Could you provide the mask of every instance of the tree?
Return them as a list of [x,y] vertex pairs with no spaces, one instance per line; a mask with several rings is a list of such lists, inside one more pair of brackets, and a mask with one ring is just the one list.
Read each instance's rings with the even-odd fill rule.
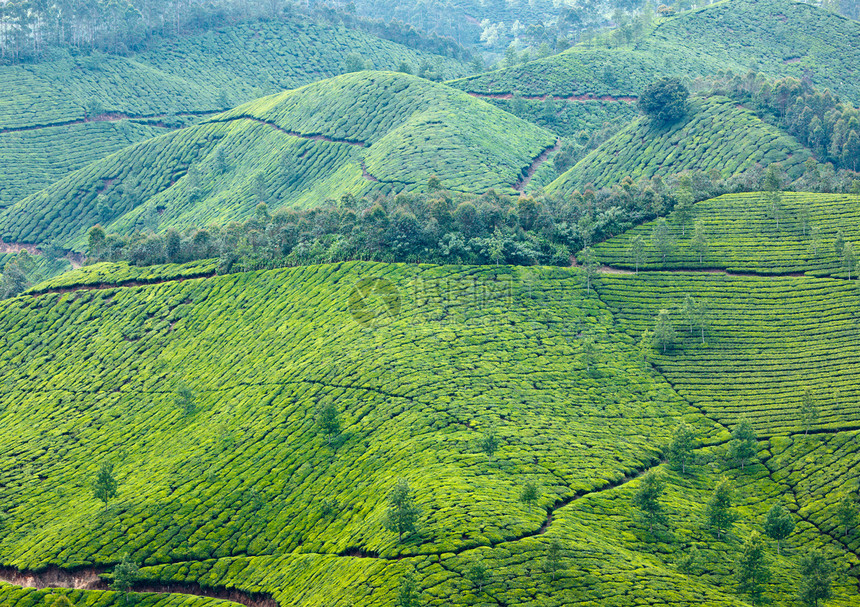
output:
[[121,562],[116,565],[113,572],[113,580],[111,584],[111,589],[115,591],[123,593],[125,602],[128,602],[128,594],[137,578],[139,574],[138,564],[130,559],[128,553],[124,553],[122,557]]
[[757,437],[754,429],[751,423],[745,418],[741,418],[732,431],[732,438],[729,448],[729,457],[740,464],[742,471],[745,466],[757,453]]
[[698,316],[698,307],[695,301],[691,295],[687,294],[681,308],[681,313],[689,327],[689,333],[692,335]]
[[549,574],[552,580],[555,580],[558,572],[561,568],[562,564],[561,549],[561,544],[557,539],[553,539],[549,543],[543,565],[544,571]]
[[649,470],[642,478],[641,482],[633,498],[634,504],[638,507],[649,526],[649,530],[652,531],[655,524],[663,521],[662,506],[659,501],[663,493],[665,486],[662,476],[654,470]]
[[793,531],[795,527],[795,521],[789,512],[782,505],[777,503],[771,507],[766,516],[764,524],[764,530],[768,537],[776,541],[778,556],[781,552],[780,542],[788,537]]
[[487,580],[489,572],[488,568],[481,559],[476,559],[470,564],[465,573],[466,579],[470,581],[479,593],[482,591],[483,587]]
[[661,309],[658,314],[655,324],[654,335],[654,342],[657,348],[661,350],[665,354],[668,348],[673,346],[675,339],[675,333],[671,323],[669,310]]
[[857,264],[857,256],[854,248],[851,242],[846,242],[843,248],[841,260],[843,268],[847,273],[848,280],[851,280],[851,274]]
[[593,280],[596,277],[599,265],[598,261],[591,247],[586,247],[583,252],[583,265],[585,272],[587,291],[590,295],[590,291]]
[[110,500],[118,495],[118,483],[113,474],[113,463],[104,462],[101,466],[99,471],[92,485],[92,489],[95,497],[104,502],[106,510]]
[[843,530],[843,536],[847,536],[857,525],[860,514],[860,510],[856,501],[850,495],[844,495],[837,505],[836,512],[837,519]]
[[841,229],[837,231],[837,234],[834,241],[834,249],[837,259],[841,259],[845,243],[844,235]]
[[582,353],[587,373],[591,373],[591,367],[594,366],[595,362],[596,349],[594,336],[586,335],[582,341]]
[[736,520],[736,515],[732,510],[732,488],[727,478],[723,477],[716,486],[706,505],[705,515],[706,519],[706,525],[718,538],[722,538],[724,534],[730,530]]
[[652,243],[661,255],[662,262],[665,263],[667,255],[671,252],[674,246],[674,242],[667,222],[665,218],[661,218],[656,221],[652,230],[651,237]]
[[676,200],[675,213],[679,224],[682,230],[682,238],[686,233],[686,227],[690,220],[692,215],[692,210],[694,202],[694,196],[692,190],[688,187],[680,187],[675,196]]
[[751,604],[755,606],[763,604],[764,585],[770,581],[771,575],[766,558],[764,544],[759,533],[753,531],[745,543],[740,557],[737,563],[736,574],[739,591],[749,597]]
[[694,544],[689,550],[685,551],[677,563],[678,569],[683,573],[688,574],[695,573],[698,568],[701,557],[700,552]]
[[651,120],[660,125],[667,125],[678,121],[687,114],[689,91],[678,78],[663,78],[648,85],[639,96],[638,105],[640,111],[648,116]]
[[319,407],[317,415],[317,423],[319,427],[325,434],[329,445],[331,445],[332,438],[340,432],[341,427],[337,409],[333,402],[326,402]]
[[832,584],[833,567],[821,552],[816,549],[800,559],[799,567],[801,575],[800,591],[799,596],[801,602],[809,607],[818,607],[820,601],[824,601],[832,597],[831,583]]
[[[7,262],[3,269],[2,280],[0,283],[0,298],[12,297],[24,291],[29,285],[25,269],[17,257]],[[27,251],[22,251],[19,255],[25,255]]]
[[419,596],[417,588],[417,583],[413,571],[409,571],[401,577],[399,589],[396,603],[397,607],[420,607]]
[[685,423],[681,423],[675,430],[669,448],[669,461],[671,466],[676,469],[680,469],[682,474],[686,474],[686,467],[694,462],[695,432],[693,427]]
[[523,487],[520,494],[520,500],[530,508],[536,504],[540,494],[538,486],[534,482],[528,481]]
[[498,448],[499,442],[494,427],[490,427],[480,440],[479,446],[482,452],[486,454],[490,463],[494,454]]
[[700,220],[695,223],[694,230],[694,235],[691,241],[691,248],[699,257],[699,264],[703,263],[703,256],[708,253],[709,244],[707,236],[705,232],[704,223]]
[[802,398],[800,413],[805,435],[808,435],[808,432],[817,422],[820,416],[820,412],[814,400],[810,389],[807,387]]
[[388,496],[388,507],[384,524],[386,529],[398,534],[398,542],[402,542],[404,534],[411,535],[417,531],[417,520],[421,510],[415,505],[407,480],[400,478]]
[[645,248],[643,236],[638,233],[631,238],[627,251],[631,262],[634,266],[636,274],[638,274],[639,266],[643,263],[645,255]]
[[195,396],[192,390],[186,385],[180,385],[177,389],[174,398],[174,402],[181,410],[184,416],[191,416],[195,411]]
[[104,230],[99,224],[91,228],[88,232],[88,257],[95,259],[99,259],[103,254],[106,241],[106,236]]

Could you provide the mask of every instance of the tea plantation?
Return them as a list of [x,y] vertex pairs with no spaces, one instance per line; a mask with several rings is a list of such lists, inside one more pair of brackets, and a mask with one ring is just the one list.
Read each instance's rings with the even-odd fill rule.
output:
[[[857,418],[852,384],[855,293],[846,281],[669,275],[601,276],[590,290],[577,268],[412,266],[355,262],[137,285],[206,271],[206,265],[139,269],[107,264],[85,268],[9,301],[0,308],[0,480],[4,506],[0,563],[30,571],[48,565],[108,568],[126,553],[141,565],[137,589],[161,588],[160,594],[140,594],[142,604],[206,607],[230,603],[178,594],[201,586],[279,605],[393,605],[411,571],[422,605],[747,605],[733,590],[734,560],[773,502],[780,500],[799,515],[797,529],[770,558],[775,574],[766,589],[776,605],[791,605],[799,579],[793,558],[815,545],[837,564],[832,606],[856,601],[856,534],[845,543],[833,531],[831,487],[852,488]],[[688,289],[709,303],[713,318],[703,348],[691,337],[663,357],[638,341],[656,306],[666,307]],[[831,360],[813,373],[812,387],[840,385],[844,404],[821,401],[822,418],[808,438],[798,429],[794,401],[805,383],[793,378],[809,359]],[[418,533],[402,542],[383,526],[387,494],[398,478],[407,478],[420,510]],[[735,485],[736,527],[719,541],[702,527],[705,503],[722,473]],[[664,522],[651,530],[633,505],[643,469],[658,469],[667,481]],[[740,407],[759,429],[758,463],[726,470],[724,453]],[[662,463],[669,438],[682,419],[696,429],[699,461],[684,475]],[[104,507],[89,487],[103,462],[113,463],[120,493]],[[117,592],[65,590],[77,605],[123,605]],[[0,587],[4,601],[16,607],[40,604],[50,592]],[[328,439],[318,426],[319,411],[329,404],[337,409],[341,430]],[[700,550],[694,572],[679,569],[680,556],[693,545]],[[480,441],[492,430],[500,445],[491,458],[481,452]],[[819,318],[826,306],[832,318],[824,326],[806,324],[800,308]],[[535,505],[520,502],[522,487],[530,482],[539,487]],[[768,366],[776,359],[789,379],[774,385]],[[476,561],[489,571],[480,587],[470,580]],[[548,568],[547,553],[557,544],[558,564]],[[720,376],[712,368],[721,355],[726,362]],[[756,292],[756,314],[743,304]]]
[[583,96],[604,97],[607,103],[617,103],[611,97],[636,96],[650,82],[662,76],[690,77],[709,76],[730,70],[743,76],[752,68],[771,77],[791,76],[800,79],[806,73],[816,88],[829,88],[856,104],[860,101],[860,87],[852,76],[860,64],[860,51],[856,45],[860,24],[817,7],[790,0],[726,0],[673,17],[657,19],[649,31],[631,44],[610,49],[577,46],[559,55],[455,81],[451,85],[476,94],[498,94],[518,92],[523,95]]
[[790,176],[800,176],[805,161],[812,154],[794,138],[761,120],[750,111],[723,97],[692,98],[687,116],[671,126],[656,125],[647,117],[640,118],[590,153],[547,187],[547,191],[566,194],[589,187],[606,187],[619,183],[626,177],[638,178],[665,177],[688,170],[716,171],[724,178],[746,171],[758,163],[766,165],[780,161]]
[[[678,268],[683,269],[705,268],[768,274],[806,273],[820,276],[831,275],[848,278],[844,257],[837,255],[836,242],[840,233],[845,243],[860,243],[860,196],[850,195],[781,192],[774,203],[773,195],[765,193],[731,194],[696,203],[682,223],[677,212],[670,214],[667,221],[670,244],[664,259],[656,241],[651,238],[655,222],[644,224],[596,246],[596,254],[603,262],[616,267],[634,269],[636,265],[630,246],[638,236],[643,244],[639,268],[658,269]],[[704,247],[696,241],[694,224],[701,223]],[[858,276],[856,270],[851,268],[852,279]]]
[[54,239],[83,251],[85,231],[98,222],[120,233],[144,227],[159,228],[222,223],[251,216],[257,205],[310,207],[346,193],[361,195],[424,188],[431,176],[437,175],[442,186],[453,191],[481,193],[492,187],[509,193],[539,155],[556,144],[556,136],[457,90],[408,75],[385,72],[364,72],[349,74],[246,104],[193,126],[130,147],[90,165],[14,205],[0,215],[3,239],[9,242],[43,242]]

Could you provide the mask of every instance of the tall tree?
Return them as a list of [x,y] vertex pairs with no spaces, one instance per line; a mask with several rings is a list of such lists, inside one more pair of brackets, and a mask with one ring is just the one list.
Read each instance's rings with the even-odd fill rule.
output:
[[801,403],[801,410],[800,408],[801,419],[804,429],[804,434],[808,435],[809,430],[816,424],[820,416],[820,411],[816,404],[812,394],[811,389],[807,387],[805,388]]
[[729,446],[729,455],[731,459],[740,464],[742,471],[757,453],[758,438],[752,425],[746,418],[741,418],[732,430],[732,439]]
[[677,191],[675,195],[676,202],[675,213],[678,223],[682,231],[682,237],[686,236],[686,227],[691,220],[694,201],[694,196],[691,188],[687,187],[680,187]]
[[634,266],[637,275],[638,271],[644,260],[645,254],[645,244],[642,235],[637,233],[631,239],[627,251],[631,262]]
[[698,255],[700,264],[703,263],[703,256],[708,253],[709,243],[703,222],[700,220],[695,222],[694,229],[694,234],[690,245],[692,250]]
[[498,448],[499,444],[499,441],[496,434],[495,428],[491,426],[484,434],[480,441],[479,446],[482,452],[486,454],[488,458],[488,462],[491,462],[494,454]]
[[642,478],[638,488],[633,498],[634,503],[638,508],[649,526],[649,530],[653,531],[654,525],[664,520],[662,503],[659,502],[665,488],[665,483],[661,475],[656,470],[649,470]]
[[777,503],[771,507],[766,516],[764,524],[764,531],[769,537],[777,542],[777,549],[778,555],[781,554],[781,541],[785,539],[794,531],[795,525],[795,521],[789,512],[781,504]]
[[99,471],[93,482],[92,487],[93,493],[96,498],[103,501],[106,509],[110,500],[118,495],[118,483],[113,473],[113,464],[105,462],[101,466]]
[[482,560],[476,559],[470,564],[465,573],[465,577],[472,583],[479,593],[482,592],[483,586],[487,581],[489,574],[489,570]]
[[860,509],[856,500],[849,495],[844,495],[837,504],[836,513],[837,519],[843,531],[843,536],[848,536],[850,532],[855,529],[860,518]]
[[694,462],[694,452],[696,437],[694,428],[687,423],[681,423],[675,430],[668,451],[670,465],[676,469],[680,469],[682,474],[686,474],[686,468]]
[[832,582],[833,568],[831,564],[819,550],[814,550],[800,558],[799,568],[801,575],[801,579],[799,596],[802,603],[809,607],[818,607],[821,601],[825,601],[832,597]]
[[124,553],[122,557],[121,562],[116,565],[113,571],[113,580],[111,584],[111,589],[123,594],[124,602],[128,603],[128,594],[139,575],[139,569],[137,563],[130,559],[128,553]]
[[583,252],[583,265],[585,272],[587,291],[590,294],[592,283],[597,274],[599,263],[595,254],[591,247],[586,247]]
[[848,280],[851,280],[852,272],[857,264],[857,256],[854,248],[852,242],[846,242],[843,248],[841,260],[843,269],[847,272],[847,276]]
[[404,534],[411,535],[417,531],[417,519],[421,512],[414,502],[407,480],[400,478],[388,496],[388,507],[384,524],[387,530],[398,533],[398,543],[403,541]]
[[668,224],[665,218],[660,218],[655,223],[651,235],[651,240],[653,245],[661,255],[662,262],[665,263],[667,255],[671,252],[674,246],[674,241]]
[[770,581],[771,576],[766,557],[764,543],[759,533],[753,531],[745,543],[736,567],[736,575],[739,589],[741,593],[747,595],[752,605],[756,606],[764,604],[764,586]]
[[558,572],[561,568],[562,564],[561,548],[561,544],[558,539],[552,539],[548,545],[546,555],[544,561],[544,571],[550,574],[552,580],[555,580]]
[[409,571],[401,577],[396,603],[396,607],[420,607],[419,594],[414,573]]
[[661,309],[658,314],[655,324],[654,333],[654,337],[655,345],[665,354],[668,349],[674,346],[675,334],[674,329],[671,323],[669,310]]
[[341,426],[338,412],[334,403],[329,401],[321,404],[317,413],[317,423],[320,428],[325,434],[329,445],[331,445],[332,438],[340,432]]
[[719,539],[732,528],[737,518],[732,509],[733,492],[730,484],[727,478],[723,477],[716,486],[706,505],[705,515],[706,519],[706,525]]
[[539,497],[539,488],[534,482],[528,481],[523,487],[520,494],[520,500],[530,508],[534,506],[537,502]]

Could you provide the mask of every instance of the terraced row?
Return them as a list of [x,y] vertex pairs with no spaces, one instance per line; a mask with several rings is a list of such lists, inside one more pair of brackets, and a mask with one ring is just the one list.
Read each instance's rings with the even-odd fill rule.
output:
[[[596,282],[597,292],[613,311],[631,338],[638,338],[645,329],[653,329],[659,309],[670,310],[677,337],[675,350],[653,354],[652,360],[679,393],[711,417],[729,425],[742,416],[748,416],[763,435],[775,435],[798,431],[801,427],[800,405],[805,389],[809,388],[822,414],[814,427],[821,429],[847,429],[860,427],[859,391],[853,372],[857,368],[860,313],[860,291],[853,281],[791,277],[764,278],[710,274],[652,272],[635,275],[601,275]],[[697,327],[690,328],[679,310],[688,294],[707,308],[704,345]]]
[[[669,269],[718,268],[736,272],[749,272],[781,274],[804,272],[814,275],[848,276],[842,258],[837,256],[835,245],[837,235],[841,230],[844,242],[851,242],[854,247],[860,246],[860,195],[798,193],[782,192],[775,201],[765,193],[729,194],[695,204],[683,227],[678,213],[671,213],[667,219],[671,244],[665,260],[651,236],[654,228],[653,222],[642,225],[596,246],[595,251],[600,260],[612,266],[632,269],[636,266],[630,243],[637,237],[642,238],[643,254],[639,267],[649,269]],[[694,244],[695,232],[693,225],[702,222],[705,247]],[[853,267],[850,276],[856,277],[857,273]]]

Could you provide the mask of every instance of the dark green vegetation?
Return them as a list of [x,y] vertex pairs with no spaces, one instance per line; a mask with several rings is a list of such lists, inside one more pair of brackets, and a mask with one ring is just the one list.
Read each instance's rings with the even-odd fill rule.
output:
[[326,198],[426,188],[430,178],[438,174],[440,188],[476,193],[495,188],[512,193],[537,157],[556,143],[553,135],[454,89],[411,76],[381,72],[359,72],[255,101],[206,120],[202,124],[143,142],[90,165],[6,210],[0,217],[4,239],[11,242],[42,242],[55,239],[68,248],[83,249],[86,231],[97,222],[118,232],[130,233],[136,228],[165,229],[226,222],[251,216],[261,201],[273,208],[318,206]]
[[804,161],[812,155],[796,139],[756,117],[753,113],[725,97],[692,98],[687,116],[670,125],[655,122],[647,116],[640,118],[586,156],[564,174],[547,187],[548,192],[569,193],[589,187],[606,187],[620,182],[626,177],[638,178],[665,177],[670,174],[695,169],[706,173],[713,172],[724,178],[747,171],[756,165],[780,162],[793,178],[801,175]]
[[[634,269],[631,245],[638,237],[642,242],[643,255],[638,268],[715,268],[738,272],[777,274],[804,272],[820,276],[834,275],[847,278],[849,270],[853,279],[858,276],[855,267],[847,267],[844,246],[847,242],[856,247],[860,242],[860,196],[847,194],[823,194],[792,192],[781,192],[776,199],[765,193],[731,194],[696,203],[683,223],[677,211],[668,216],[670,248],[664,261],[653,236],[656,223],[644,224],[595,247],[600,260],[613,266]],[[705,249],[697,249],[695,242],[698,229],[699,225],[704,236]],[[837,246],[841,234],[842,248]]]
[[283,19],[224,26],[199,34],[154,40],[132,57],[95,52],[85,55],[53,53],[50,61],[0,67],[4,96],[0,114],[0,206],[6,206],[80,168],[136,142],[252,99],[341,74],[352,69],[349,59],[359,57],[362,68],[433,72],[441,79],[465,74],[465,66],[456,60],[403,46],[353,28],[319,22],[295,13]]

